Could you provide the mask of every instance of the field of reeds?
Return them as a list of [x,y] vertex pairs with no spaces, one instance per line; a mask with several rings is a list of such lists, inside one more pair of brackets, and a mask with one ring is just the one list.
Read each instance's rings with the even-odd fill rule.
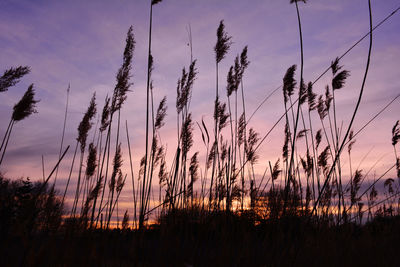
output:
[[[128,126],[129,120],[122,121],[121,112],[128,97],[136,93],[131,91],[136,41],[133,27],[128,28],[121,66],[117,71],[115,87],[103,101],[93,95],[77,129],[76,140],[64,139],[69,111],[69,86],[67,90],[63,128],[58,157],[50,173],[36,180],[24,179],[17,180],[0,173],[0,226],[2,266],[40,266],[77,265],[114,266],[208,266],[355,265],[397,265],[396,253],[399,248],[400,184],[400,122],[394,121],[391,130],[393,153],[391,167],[371,178],[375,165],[364,171],[351,162],[357,136],[399,98],[399,93],[359,129],[353,129],[368,79],[375,30],[396,13],[398,9],[379,22],[374,22],[372,8],[369,0],[369,31],[342,54],[334,56],[328,67],[313,81],[305,81],[302,19],[299,7],[307,1],[291,0],[290,4],[296,9],[298,25],[300,65],[290,65],[282,75],[282,84],[271,93],[282,92],[283,113],[267,132],[258,133],[252,125],[252,117],[268,99],[269,95],[256,107],[246,107],[246,72],[251,62],[246,45],[237,56],[226,74],[220,72],[220,65],[231,51],[232,38],[223,20],[217,25],[214,49],[215,65],[214,108],[210,116],[213,121],[195,120],[191,109],[192,93],[198,73],[197,60],[190,53],[190,62],[177,78],[175,107],[167,109],[166,95],[157,104],[153,82],[154,58],[152,52],[152,28],[153,10],[162,5],[162,0],[151,0],[148,35],[144,155],[136,155],[136,148],[131,146],[131,137]],[[351,73],[340,61],[362,41],[369,42],[358,93],[347,122],[337,112],[337,97],[344,90]],[[0,171],[16,124],[22,124],[32,116],[40,116],[35,109],[40,104],[33,83],[12,110],[12,115],[2,137],[0,152]],[[0,93],[5,94],[32,70],[27,66],[7,68],[0,78]],[[282,153],[266,159],[258,150],[274,130],[282,132]],[[176,144],[162,143],[162,130],[167,112],[176,118]],[[130,213],[120,201],[123,190],[131,195]],[[313,87],[323,76],[329,80],[322,93]],[[194,133],[200,136],[203,151],[194,151]],[[261,158],[264,163],[262,176],[255,169]],[[61,190],[56,185],[61,176],[67,181]],[[189,47],[192,52],[192,38],[189,30]],[[68,172],[62,171],[61,166],[68,166]],[[139,166],[134,166],[135,158],[139,159]],[[398,176],[388,177],[387,173],[394,173]],[[70,155],[72,160],[66,161],[66,155]],[[173,156],[167,157],[167,148]]]

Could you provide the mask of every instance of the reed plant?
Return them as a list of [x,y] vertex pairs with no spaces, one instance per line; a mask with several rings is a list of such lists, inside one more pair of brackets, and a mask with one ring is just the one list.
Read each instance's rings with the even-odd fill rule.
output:
[[[25,119],[31,115],[37,113],[36,104],[40,101],[35,99],[35,91],[32,84],[31,84],[18,103],[14,104],[13,110],[8,127],[2,141],[2,144],[0,148],[1,155],[0,162],[0,167],[2,163],[4,158],[4,157],[8,144],[14,124]],[[8,77],[9,80],[4,82],[4,90],[16,83],[16,77],[24,76],[18,71],[13,80],[12,81],[12,77]],[[2,76],[4,76],[8,73],[6,71],[6,74]]]
[[[214,107],[212,116],[213,132],[209,130],[203,116],[201,120],[190,110],[195,82],[198,76],[198,60],[193,58],[192,35],[189,27],[190,64],[183,68],[176,87],[176,120],[177,144],[172,148],[173,158],[168,162],[167,145],[161,142],[161,129],[165,124],[167,112],[167,98],[163,96],[157,106],[157,92],[153,77],[155,62],[152,53],[153,8],[162,0],[151,0],[150,5],[150,17],[147,64],[145,135],[145,152],[135,173],[133,163],[137,149],[131,146],[127,120],[125,124],[133,200],[132,226],[141,230],[146,229],[146,222],[157,211],[161,221],[180,221],[186,214],[200,216],[192,221],[203,222],[220,215],[227,220],[236,216],[249,219],[254,225],[272,221],[289,220],[293,218],[330,225],[346,225],[353,222],[360,224],[366,219],[371,220],[379,214],[390,216],[395,215],[400,188],[393,179],[384,176],[394,169],[400,178],[400,160],[397,149],[400,133],[399,120],[392,128],[392,143],[396,162],[369,186],[365,186],[370,172],[354,166],[352,159],[357,135],[400,96],[397,96],[358,131],[352,130],[364,92],[370,64],[373,38],[372,12],[369,0],[369,50],[361,88],[348,125],[344,124],[338,113],[338,94],[344,90],[350,72],[341,65],[341,60],[349,51],[331,61],[327,70],[314,81],[306,82],[304,78],[304,61],[303,34],[299,3],[306,0],[290,0],[296,9],[300,48],[300,64],[292,64],[283,75],[281,87],[284,113],[263,136],[250,123],[254,113],[248,116],[244,86],[244,76],[250,63],[247,45],[235,56],[226,76],[226,102],[220,91],[221,62],[225,59],[233,44],[232,37],[227,33],[223,19],[219,22],[214,49],[216,77]],[[67,181],[61,202],[65,204],[70,182],[77,181],[69,218],[69,224],[76,222],[82,229],[111,228],[116,220],[118,229],[123,214],[121,226],[127,231],[130,221],[128,211],[120,210],[119,202],[128,176],[123,167],[124,142],[120,133],[121,111],[132,85],[133,52],[136,44],[131,26],[127,34],[122,63],[116,74],[116,84],[111,94],[105,98],[104,105],[94,132],[92,142],[88,141],[90,131],[93,127],[97,109],[95,93],[78,127],[78,134]],[[14,106],[14,110],[1,146],[1,164],[15,123],[36,112],[35,92],[32,84],[19,103]],[[271,161],[267,159],[263,174],[256,173],[256,166],[263,157],[259,150],[269,134],[283,121],[283,152]],[[8,69],[0,79],[0,92],[6,91],[30,71],[28,66]],[[66,152],[62,155],[69,101],[69,86],[58,162],[55,171],[57,177],[59,163]],[[194,145],[196,125],[200,131],[205,150],[204,159],[201,151],[191,151]],[[315,83],[330,70],[330,80],[323,90],[317,90]],[[383,182],[384,194],[377,190],[378,182]],[[79,151],[79,167],[75,171],[75,160]],[[158,197],[153,194],[157,177]],[[347,145],[347,156],[342,154]],[[349,169],[344,168],[348,162]]]

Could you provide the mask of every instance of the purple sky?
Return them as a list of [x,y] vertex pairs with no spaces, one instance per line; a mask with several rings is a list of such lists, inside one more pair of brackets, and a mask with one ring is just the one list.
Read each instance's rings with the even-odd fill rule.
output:
[[[19,84],[0,96],[0,136],[3,137],[13,106],[23,94],[29,84],[34,83],[40,102],[37,107],[38,113],[15,125],[1,171],[8,177],[24,177],[41,178],[41,156],[44,155],[47,175],[56,162],[60,144],[64,114],[67,85],[71,84],[70,103],[65,144],[74,145],[78,125],[93,93],[97,93],[98,107],[101,111],[106,94],[110,94],[115,85],[115,75],[122,62],[122,54],[128,27],[133,25],[136,42],[132,80],[134,84],[122,111],[122,121],[128,120],[136,170],[144,149],[145,102],[149,1],[137,0],[36,1],[26,0],[1,0],[0,5],[0,72],[12,66],[27,65],[33,70]],[[226,74],[236,55],[248,44],[250,65],[244,76],[247,112],[251,114],[261,100],[282,83],[282,78],[289,66],[300,62],[298,27],[295,6],[286,1],[259,0],[247,1],[225,0],[166,0],[154,7],[152,52],[155,60],[154,81],[155,104],[166,94],[169,108],[166,123],[161,132],[163,143],[167,144],[170,156],[176,147],[176,114],[175,110],[176,84],[183,67],[190,63],[187,28],[191,24],[193,40],[193,57],[198,60],[198,77],[194,86],[191,108],[195,122],[203,118],[212,130],[212,114],[215,89],[215,59],[213,50],[219,20],[224,19],[227,32],[233,36],[233,45],[220,67],[220,93],[225,97]],[[304,70],[305,81],[314,80],[334,60],[369,30],[368,4],[366,0],[344,0],[332,1],[310,0],[307,4],[299,3],[303,26],[305,63]],[[353,128],[357,130],[400,92],[400,86],[398,62],[400,58],[400,14],[396,14],[375,32],[371,65],[363,99]],[[366,154],[371,151],[359,167],[366,170],[379,159],[384,157],[375,167],[377,177],[395,161],[391,144],[391,128],[400,117],[400,103],[399,99],[369,127],[358,136],[353,152],[353,164],[357,165]],[[368,50],[367,38],[340,62],[352,73],[345,87],[336,94],[339,121],[348,124],[360,89]],[[263,136],[281,115],[284,109],[282,93],[280,89],[255,115],[250,124]],[[280,124],[262,146],[256,171],[261,173],[270,159],[273,163],[280,156],[283,139],[283,124]],[[372,4],[374,25],[400,6],[399,0],[373,0]],[[70,164],[72,150],[62,164],[59,176],[61,189]],[[316,92],[321,93],[332,77],[330,72],[314,86]],[[196,144],[189,155],[198,149],[204,157],[205,150],[201,143],[200,133],[196,127],[195,134]],[[123,137],[124,155],[127,156],[126,141]],[[123,197],[129,201],[128,192]],[[125,157],[125,168],[129,162]]]

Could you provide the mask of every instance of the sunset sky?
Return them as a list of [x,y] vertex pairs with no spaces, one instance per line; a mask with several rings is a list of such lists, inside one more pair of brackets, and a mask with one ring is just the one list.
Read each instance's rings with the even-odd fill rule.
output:
[[[0,171],[10,178],[30,177],[35,180],[42,177],[42,154],[45,160],[45,174],[49,173],[57,161],[63,125],[67,86],[71,86],[66,135],[64,144],[72,147],[61,165],[57,186],[63,189],[71,160],[79,123],[86,110],[92,94],[96,92],[98,108],[101,112],[106,94],[111,95],[116,82],[115,76],[120,66],[128,28],[132,24],[136,42],[131,80],[134,84],[122,109],[122,122],[128,121],[136,175],[144,149],[147,51],[150,0],[76,0],[62,1],[40,0],[1,0],[0,5],[0,72],[19,65],[31,66],[31,72],[16,85],[0,95],[0,137],[4,136],[14,105],[21,97],[29,85],[33,83],[40,101],[37,106],[38,113],[16,124]],[[232,36],[233,45],[220,67],[220,94],[226,102],[226,75],[236,56],[248,44],[250,65],[244,76],[247,113],[251,114],[264,98],[282,83],[282,79],[288,67],[300,63],[299,36],[295,6],[286,1],[260,0],[245,1],[229,0],[165,0],[154,7],[152,52],[154,59],[154,98],[156,104],[166,95],[168,106],[166,124],[161,131],[162,142],[167,145],[170,159],[176,147],[176,83],[184,67],[191,63],[187,28],[191,27],[193,42],[193,57],[197,60],[198,77],[194,85],[191,108],[194,121],[205,120],[210,130],[213,126],[212,121],[213,101],[215,97],[215,57],[213,49],[216,41],[216,30],[220,21],[224,20],[227,33]],[[369,30],[368,2],[364,0],[344,0],[332,1],[310,0],[307,4],[299,3],[303,30],[305,63],[304,68],[305,82],[314,81],[329,65],[332,60],[343,53]],[[400,13],[397,13],[374,32],[371,64],[363,98],[353,128],[356,132],[383,107],[400,93],[399,65],[400,53]],[[382,158],[372,172],[379,176],[395,162],[391,138],[391,128],[400,117],[400,97],[386,111],[358,136],[353,151],[353,165],[367,171],[378,159]],[[337,115],[346,130],[359,93],[368,53],[368,37],[340,62],[351,74],[345,87],[336,93]],[[278,90],[255,115],[250,124],[263,136],[284,112],[282,91]],[[261,147],[256,172],[261,175],[269,160],[274,163],[280,156],[283,143],[283,123],[280,123]],[[372,8],[374,25],[399,7],[400,0],[372,0]],[[200,131],[195,127],[195,145],[189,154],[200,151],[200,159],[204,159],[205,149],[202,145]],[[319,94],[323,93],[325,85],[330,83],[331,71],[313,86]],[[123,133],[124,170],[128,173],[126,139]],[[128,181],[123,200],[130,201],[130,183]],[[90,131],[89,140],[93,138],[94,131]],[[395,176],[394,170],[388,176]],[[316,120],[317,128],[321,124]],[[344,169],[349,169],[345,162]]]

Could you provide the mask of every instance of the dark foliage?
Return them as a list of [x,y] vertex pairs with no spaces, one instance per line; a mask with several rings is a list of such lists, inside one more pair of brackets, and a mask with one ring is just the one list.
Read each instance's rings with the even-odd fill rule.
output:
[[0,235],[5,236],[8,234],[26,234],[35,232],[48,231],[52,232],[58,229],[62,221],[63,210],[63,206],[59,197],[53,187],[45,186],[40,182],[31,182],[29,178],[25,180],[22,179],[13,181],[5,178],[0,174]]

